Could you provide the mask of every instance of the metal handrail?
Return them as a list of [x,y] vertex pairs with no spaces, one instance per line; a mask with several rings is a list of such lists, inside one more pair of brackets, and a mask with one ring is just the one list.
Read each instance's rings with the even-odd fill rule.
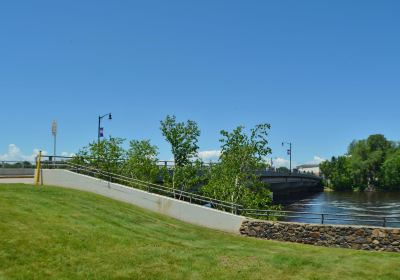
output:
[[[241,213],[244,215],[248,214],[249,215],[257,217],[264,217],[293,218],[298,218],[308,220],[319,220],[322,225],[327,221],[347,221],[351,222],[374,223],[380,223],[384,228],[389,224],[400,224],[400,216],[385,216],[377,215],[355,214],[329,213],[307,212],[301,212],[282,210],[270,210],[248,209],[241,209]],[[306,216],[308,215],[314,215],[314,217]]]
[[[264,212],[283,212],[288,213],[305,214],[326,215],[345,216],[349,216],[349,214],[337,213],[331,213],[313,212],[300,212],[288,210],[269,210],[251,209],[242,209],[242,211],[251,212],[251,211]],[[355,214],[359,217],[384,217],[380,215],[368,214]],[[390,216],[384,216],[387,217],[392,217]],[[400,216],[398,217],[395,218],[400,218]]]
[[[153,186],[157,188],[161,188],[169,190],[171,190],[171,188],[166,187],[162,185],[149,182],[140,180],[135,178],[129,177],[122,175],[105,171],[101,171],[101,172],[106,175],[111,175],[111,176],[132,181],[139,184],[149,185]],[[175,189],[175,192],[179,192],[180,194],[189,195],[193,197],[196,197],[204,199],[207,201],[211,200],[215,200],[215,199],[207,197],[197,194],[190,192]],[[239,207],[243,207],[241,205],[233,203],[228,202],[224,202],[224,203],[235,206]],[[72,163],[67,163],[72,166],[83,167]],[[100,170],[89,167],[88,169],[90,169],[99,171]]]
[[[55,163],[47,163],[48,167],[53,168],[58,168],[63,167],[66,169],[77,172],[81,171],[86,172],[92,175],[99,175],[111,182],[114,180],[118,181],[122,181],[126,183],[131,186],[133,184],[149,192],[157,193],[156,191],[172,195],[176,199],[178,196],[178,199],[183,200],[187,199],[189,203],[200,204],[197,202],[203,203],[210,204],[210,206],[219,207],[223,210],[228,209],[237,215],[239,209],[243,208],[241,205],[233,203],[227,202],[204,196],[193,193],[180,190],[176,189],[172,189],[161,185],[140,180],[122,175],[109,172],[91,167],[88,167],[67,162],[57,162]],[[46,168],[46,163],[42,165]]]

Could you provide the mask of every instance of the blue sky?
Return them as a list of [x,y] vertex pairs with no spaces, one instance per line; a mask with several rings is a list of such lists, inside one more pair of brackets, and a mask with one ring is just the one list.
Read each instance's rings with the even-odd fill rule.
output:
[[54,118],[59,122],[58,152],[73,153],[97,137],[97,115],[113,112],[113,121],[104,121],[105,133],[129,139],[149,138],[160,148],[160,159],[171,159],[169,147],[159,132],[159,121],[169,114],[175,114],[179,120],[194,119],[201,128],[200,151],[219,150],[219,129],[231,130],[238,125],[251,127],[258,123],[271,123],[270,143],[278,162],[286,164],[287,155],[281,145],[282,140],[293,141],[293,159],[297,164],[344,153],[350,141],[366,137],[373,133],[383,133],[391,140],[400,140],[399,119],[400,77],[400,1],[145,1],[15,1],[0,3],[0,87],[1,117],[0,159],[8,159],[32,155],[34,149],[52,150],[51,122]]

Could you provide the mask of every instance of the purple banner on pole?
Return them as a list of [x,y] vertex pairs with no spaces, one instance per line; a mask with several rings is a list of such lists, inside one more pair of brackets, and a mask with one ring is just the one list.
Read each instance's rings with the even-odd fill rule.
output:
[[104,136],[104,130],[102,126],[99,131],[99,136],[102,137]]

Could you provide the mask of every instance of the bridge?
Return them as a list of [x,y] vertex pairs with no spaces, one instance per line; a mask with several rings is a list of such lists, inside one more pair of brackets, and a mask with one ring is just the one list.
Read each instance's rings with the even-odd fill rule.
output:
[[312,174],[302,173],[281,173],[274,171],[265,171],[259,174],[262,181],[268,183],[270,189],[273,193],[274,197],[300,195],[304,196],[308,193],[324,191],[323,190],[322,178]]

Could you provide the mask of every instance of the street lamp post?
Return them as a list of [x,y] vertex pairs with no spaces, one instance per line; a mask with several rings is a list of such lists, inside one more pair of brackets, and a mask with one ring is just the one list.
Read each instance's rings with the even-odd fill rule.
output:
[[290,167],[289,169],[291,174],[292,170],[292,143],[290,142],[282,142],[282,146],[286,145],[285,144],[289,145],[289,150],[288,148],[287,153],[290,157]]
[[98,143],[100,142],[100,138],[103,137],[103,128],[101,126],[101,119],[106,116],[108,115],[108,119],[111,120],[112,120],[112,114],[110,113],[106,114],[105,114],[101,116],[99,114],[98,121]]

